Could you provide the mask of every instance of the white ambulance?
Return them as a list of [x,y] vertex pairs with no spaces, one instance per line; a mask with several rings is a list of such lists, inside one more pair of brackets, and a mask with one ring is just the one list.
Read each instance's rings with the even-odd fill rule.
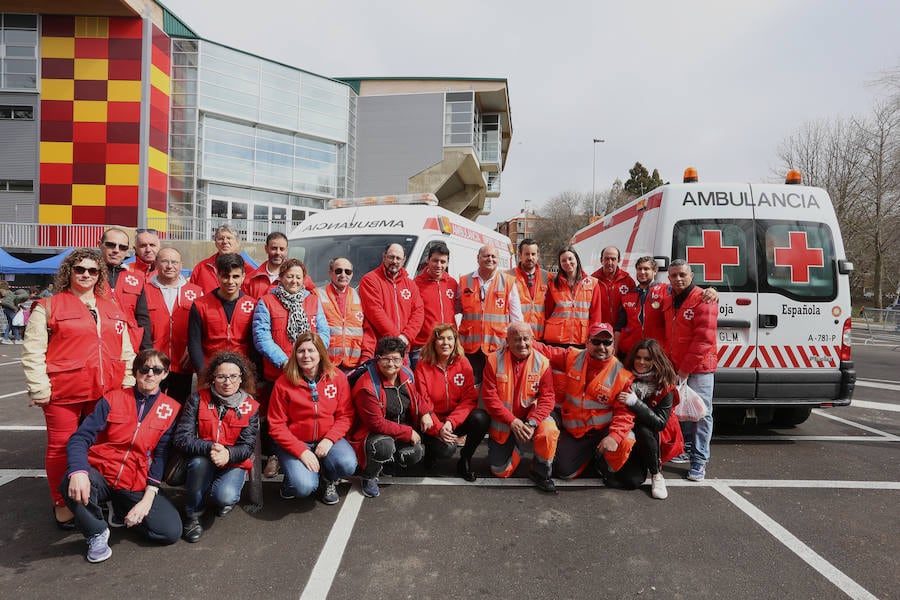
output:
[[602,248],[615,245],[622,251],[621,267],[633,274],[634,263],[642,256],[653,256],[660,268],[656,281],[667,282],[667,266],[674,259],[685,259],[692,267],[695,285],[715,288],[719,291],[718,360],[714,394],[715,405],[739,410],[719,412],[724,419],[788,425],[804,422],[813,407],[849,405],[857,376],[851,357],[851,308],[849,274],[854,267],[846,258],[837,219],[830,199],[824,189],[800,185],[800,173],[792,170],[784,184],[698,183],[694,168],[685,170],[685,183],[664,185],[578,231],[571,241],[585,264],[599,269]]
[[450,250],[448,273],[455,278],[477,269],[477,250],[486,245],[497,248],[501,270],[514,266],[514,251],[509,238],[439,206],[434,194],[408,194],[403,195],[331,200],[327,210],[312,214],[288,235],[289,241],[288,255],[304,261],[314,282],[319,286],[329,282],[328,265],[331,258],[344,257],[353,263],[354,275],[352,285],[356,285],[362,276],[381,264],[383,252],[389,243],[398,243],[404,248],[407,259],[405,267],[412,278],[423,269],[431,246],[443,241]]

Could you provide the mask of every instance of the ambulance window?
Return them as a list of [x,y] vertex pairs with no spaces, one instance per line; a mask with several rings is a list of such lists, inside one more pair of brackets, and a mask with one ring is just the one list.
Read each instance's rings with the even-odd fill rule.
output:
[[673,231],[673,259],[684,259],[690,264],[694,274],[694,284],[701,287],[715,287],[720,291],[733,291],[756,292],[754,246],[751,241],[753,237],[753,221],[748,219],[729,219],[727,220],[701,220],[681,221],[675,224]]
[[837,284],[833,258],[834,252],[832,232],[826,224],[794,221],[765,221],[759,220],[760,260],[765,260],[766,269],[761,281],[760,292],[775,292],[797,300],[812,301],[830,301],[836,297]]
[[318,287],[329,282],[328,264],[332,258],[345,257],[351,261],[354,273],[351,285],[356,287],[361,277],[382,263],[382,257],[385,247],[390,243],[397,243],[403,246],[408,258],[417,238],[413,236],[381,235],[364,235],[359,234],[322,237],[308,237],[289,240],[288,254],[292,257],[301,257],[309,271],[309,275]]

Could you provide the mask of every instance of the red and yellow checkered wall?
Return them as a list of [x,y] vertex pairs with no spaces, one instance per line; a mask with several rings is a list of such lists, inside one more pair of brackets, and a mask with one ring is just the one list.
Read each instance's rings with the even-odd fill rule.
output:
[[40,194],[39,219],[41,223],[137,225],[140,172],[140,141],[142,128],[149,132],[147,177],[149,217],[165,216],[167,187],[167,155],[170,55],[167,35],[153,26],[151,61],[147,70],[151,85],[149,119],[141,119],[142,76],[145,71],[142,62],[142,20],[136,18],[43,16],[42,21],[41,56],[42,60],[40,150]]

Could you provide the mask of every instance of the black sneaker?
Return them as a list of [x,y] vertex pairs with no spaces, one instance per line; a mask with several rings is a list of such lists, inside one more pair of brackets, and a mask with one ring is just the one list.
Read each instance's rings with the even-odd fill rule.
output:
[[332,481],[324,480],[323,490],[320,498],[323,503],[327,505],[333,505],[339,503],[340,499],[336,487],[336,483]]
[[192,518],[184,525],[182,538],[189,543],[195,543],[202,537],[203,529],[198,518]]
[[529,472],[529,477],[536,485],[540,490],[548,493],[557,494],[557,489],[553,480],[549,477],[545,478],[533,472]]

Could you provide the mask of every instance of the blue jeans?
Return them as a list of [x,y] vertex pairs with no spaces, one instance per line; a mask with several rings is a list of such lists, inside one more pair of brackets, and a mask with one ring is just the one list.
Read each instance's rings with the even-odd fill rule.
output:
[[239,467],[217,468],[207,456],[195,456],[189,460],[186,478],[185,513],[190,518],[199,516],[204,510],[204,496],[208,495],[211,502],[219,508],[236,504],[240,499],[241,491],[245,481],[247,472]]
[[706,414],[698,423],[686,422],[681,423],[686,448],[691,443],[690,458],[691,464],[699,464],[704,465],[709,461],[710,446],[713,430],[713,407],[712,403],[714,382],[714,373],[697,373],[689,375],[687,382],[690,387],[700,395],[704,402],[706,409]]
[[12,324],[14,318],[17,312],[4,306],[3,308],[3,312],[6,318],[7,323],[7,327],[3,336],[3,340],[9,340],[11,335],[15,340],[22,339],[18,331]]
[[[300,497],[310,496],[318,489],[320,477],[333,482],[353,474],[357,467],[357,459],[355,451],[347,441],[342,438],[334,444],[325,457],[319,459],[320,467],[319,473],[312,472],[301,462],[299,458],[287,452],[275,443],[275,450],[284,475],[284,480],[282,488],[285,494]],[[305,443],[311,451],[315,451],[317,443]]]

